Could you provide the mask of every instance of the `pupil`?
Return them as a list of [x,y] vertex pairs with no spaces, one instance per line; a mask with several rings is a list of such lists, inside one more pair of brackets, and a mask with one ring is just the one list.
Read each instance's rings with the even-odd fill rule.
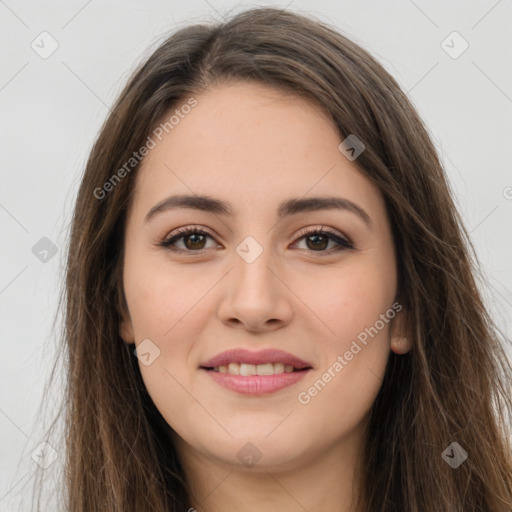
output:
[[[308,238],[308,242],[313,240],[314,239],[313,245],[313,249],[325,249],[328,243],[327,238],[323,235],[313,235],[309,237]],[[318,238],[323,239],[323,243],[318,244]]]
[[[204,247],[197,247],[196,245],[197,243],[202,244],[200,243],[205,241],[203,240],[198,240],[196,239],[192,241],[191,244],[187,243],[186,244],[187,247],[190,248],[198,248],[200,249]],[[203,235],[199,234],[190,234],[192,235],[187,235],[186,238],[187,242],[190,242],[193,237],[196,237],[203,238]],[[189,245],[193,244],[192,245],[192,246]]]

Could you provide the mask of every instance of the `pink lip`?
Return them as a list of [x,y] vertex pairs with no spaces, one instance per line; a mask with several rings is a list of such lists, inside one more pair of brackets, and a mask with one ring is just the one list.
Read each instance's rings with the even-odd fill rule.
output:
[[293,385],[305,376],[310,370],[308,369],[286,373],[263,376],[256,375],[252,376],[247,376],[233,375],[202,369],[218,384],[228,389],[242,394],[255,395],[272,393],[285,387]]
[[[300,370],[313,367],[310,364],[284,351],[276,349],[268,349],[254,352],[244,349],[233,349],[221,353],[208,360],[200,365],[204,369],[213,368],[223,365],[227,365],[231,362],[241,364],[243,363],[255,365],[269,363],[279,363],[292,365],[295,369]],[[271,376],[257,376],[260,377],[273,377]],[[251,377],[242,377],[246,380]]]

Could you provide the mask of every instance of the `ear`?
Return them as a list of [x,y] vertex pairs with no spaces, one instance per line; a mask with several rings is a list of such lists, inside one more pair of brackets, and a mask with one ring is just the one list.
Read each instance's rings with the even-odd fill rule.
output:
[[122,318],[120,323],[119,332],[121,337],[125,343],[130,344],[134,344],[135,340],[131,320],[126,312],[122,312]]
[[412,337],[406,328],[406,312],[402,310],[397,313],[394,319],[391,328],[390,350],[396,354],[401,355],[408,353],[412,348]]

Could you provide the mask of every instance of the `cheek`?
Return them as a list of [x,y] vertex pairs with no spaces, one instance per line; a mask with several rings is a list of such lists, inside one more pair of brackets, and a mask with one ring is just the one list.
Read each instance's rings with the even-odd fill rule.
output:
[[139,358],[139,366],[143,380],[150,395],[159,409],[164,412],[172,405],[173,409],[179,409],[190,401],[190,395],[183,389],[191,379],[193,371],[190,360],[190,353],[195,341],[200,338],[200,333],[205,327],[204,323],[211,317],[211,312],[206,309],[212,306],[204,297],[218,279],[214,276],[205,275],[195,280],[191,272],[179,271],[162,260],[152,261],[146,256],[138,258],[135,251],[126,260],[124,279],[125,291],[132,325],[138,353],[148,346],[152,362],[147,365]]
[[[321,269],[308,279],[300,278],[302,286],[297,286],[300,291],[301,296],[307,297],[307,302],[317,317],[321,319],[329,329],[327,340],[341,349],[361,332],[370,327],[392,306],[396,291],[395,277],[392,266],[381,262],[354,258],[345,265],[335,269]],[[383,328],[379,322],[380,330],[387,332],[389,327],[387,322]]]
[[200,319],[196,312],[201,306],[202,299],[208,291],[216,282],[216,276],[206,274],[200,277],[190,271],[173,266],[161,258],[157,259],[135,254],[126,259],[124,278],[125,292],[136,340],[147,338],[154,338],[156,342],[164,344],[173,337],[175,332],[183,328],[182,324],[190,320],[190,315]]
[[343,413],[344,417],[358,418],[370,408],[380,388],[389,355],[389,339],[391,322],[397,312],[392,308],[396,290],[392,265],[381,264],[370,264],[367,260],[343,267],[335,272],[326,272],[324,276],[316,274],[314,292],[309,294],[309,299],[314,306],[314,312],[329,328],[328,335],[317,342],[321,353],[321,366],[315,376],[301,388],[306,394],[302,403],[310,401],[320,407],[333,407]]

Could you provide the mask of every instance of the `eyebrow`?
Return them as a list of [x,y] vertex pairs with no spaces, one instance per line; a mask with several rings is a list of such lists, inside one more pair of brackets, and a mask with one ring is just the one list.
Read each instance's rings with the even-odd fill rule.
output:
[[[356,215],[365,222],[370,229],[372,229],[372,222],[367,212],[355,203],[347,199],[333,196],[323,196],[319,197],[299,198],[291,198],[280,203],[278,209],[278,218],[281,219],[287,216],[305,212],[310,212],[324,210],[341,210],[350,212]],[[208,196],[202,195],[174,195],[166,198],[158,203],[149,210],[145,218],[146,223],[158,214],[168,210],[179,209],[188,209],[204,211],[210,213],[226,216],[234,216],[233,211],[230,205],[225,201]]]

